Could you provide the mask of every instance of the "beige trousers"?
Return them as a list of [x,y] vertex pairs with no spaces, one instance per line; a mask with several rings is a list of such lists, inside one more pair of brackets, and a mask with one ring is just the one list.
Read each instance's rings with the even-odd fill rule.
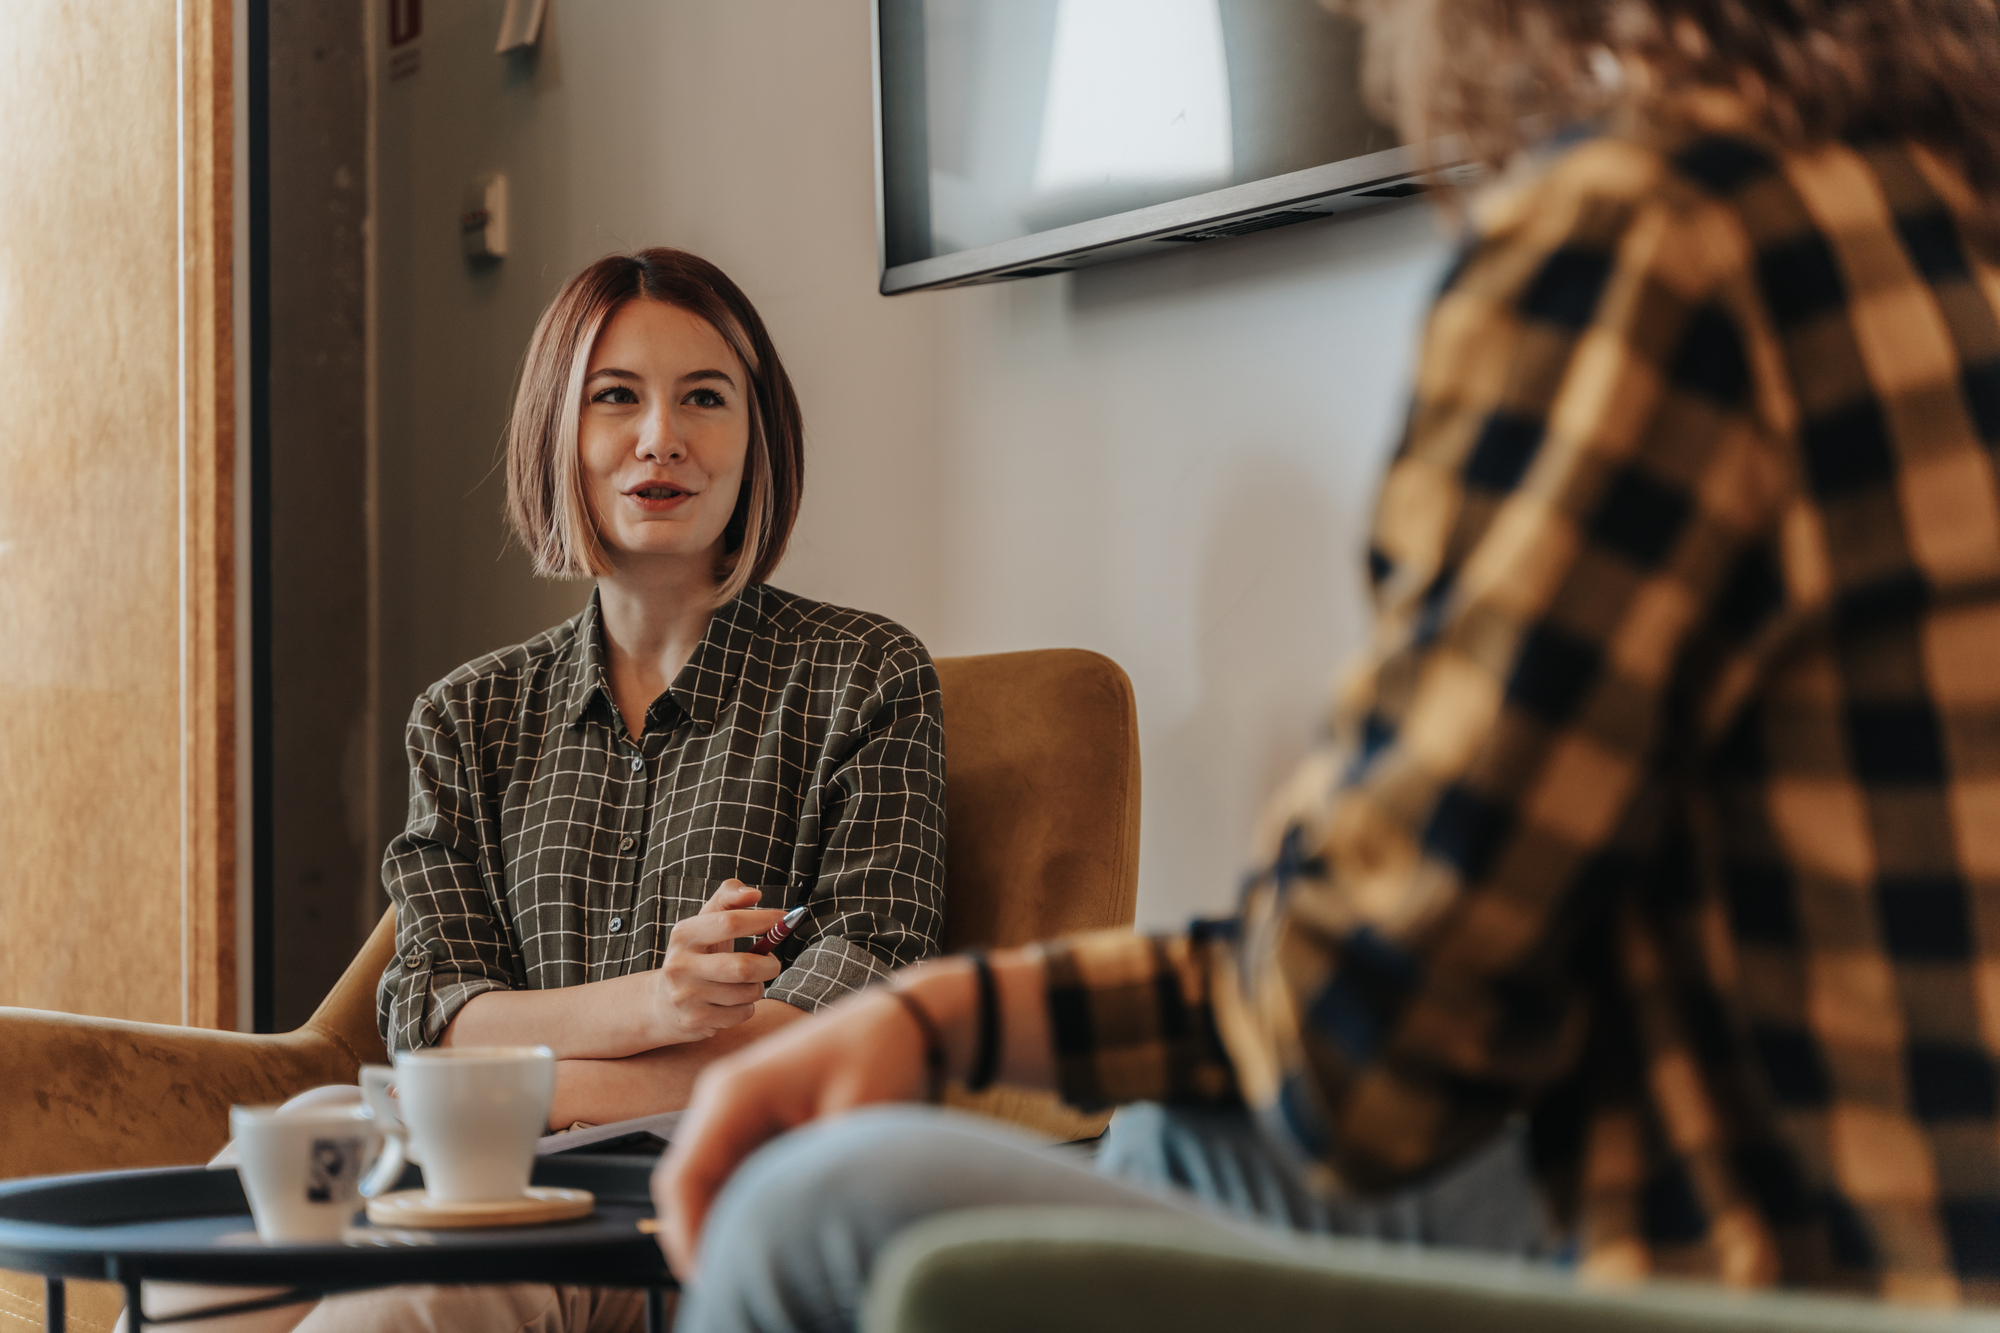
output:
[[[400,1286],[340,1294],[322,1300],[183,1325],[191,1333],[409,1333],[644,1333],[646,1292],[635,1289],[513,1284],[465,1286]],[[146,1283],[144,1299],[148,1315],[159,1316],[278,1294],[280,1289],[228,1288],[166,1283]],[[678,1294],[668,1293],[669,1325]],[[128,1333],[128,1321],[122,1315],[116,1333]]]

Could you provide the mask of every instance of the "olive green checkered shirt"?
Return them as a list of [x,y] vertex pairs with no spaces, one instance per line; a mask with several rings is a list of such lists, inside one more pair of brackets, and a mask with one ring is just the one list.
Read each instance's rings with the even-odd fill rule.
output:
[[431,687],[416,703],[406,733],[411,765],[409,823],[384,854],[383,881],[397,909],[398,953],[379,986],[379,1021],[391,1051],[433,1044],[464,1003],[485,990],[567,987],[660,965],[671,929],[731,877],[765,889],[763,905],[814,909],[776,954],[787,965],[765,994],[809,1011],[938,951],[943,921],[944,768],[940,689],[925,646],[894,622],[755,585],[715,613],[695,654],[648,711],[639,743],[622,727],[607,679],[598,602],[534,640],[471,662]]

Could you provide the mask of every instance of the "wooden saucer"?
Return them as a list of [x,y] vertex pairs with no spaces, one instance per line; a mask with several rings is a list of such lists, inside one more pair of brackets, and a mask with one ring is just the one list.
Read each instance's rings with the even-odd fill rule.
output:
[[531,1225],[576,1219],[592,1213],[595,1195],[584,1189],[530,1186],[521,1199],[486,1202],[447,1202],[432,1200],[423,1189],[409,1189],[382,1195],[367,1202],[368,1219],[375,1225],[408,1228],[474,1228]]

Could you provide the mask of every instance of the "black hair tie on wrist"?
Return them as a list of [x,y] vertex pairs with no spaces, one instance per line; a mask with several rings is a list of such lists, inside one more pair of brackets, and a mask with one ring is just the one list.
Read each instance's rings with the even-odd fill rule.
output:
[[887,993],[899,1001],[920,1029],[923,1037],[926,1072],[926,1101],[936,1105],[942,1101],[945,1078],[946,1052],[939,1030],[930,1015],[915,998],[900,987],[892,985],[886,987]]
[[979,999],[978,1044],[970,1072],[965,1083],[965,1091],[975,1093],[984,1090],[992,1084],[998,1071],[1001,1042],[1000,1014],[996,982],[988,957],[983,950],[973,949],[965,955],[973,964]]

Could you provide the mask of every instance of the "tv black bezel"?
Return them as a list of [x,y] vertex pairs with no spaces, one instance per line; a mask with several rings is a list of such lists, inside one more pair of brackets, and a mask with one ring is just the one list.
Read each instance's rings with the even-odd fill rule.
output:
[[1089,220],[951,254],[893,265],[888,262],[888,186],[885,161],[881,0],[870,4],[877,251],[880,293],[885,296],[1051,275],[1107,262],[1178,250],[1188,245],[1391,203],[1423,192],[1441,179],[1466,184],[1478,176],[1477,168],[1434,152],[1428,165],[1416,148],[1403,146]]

